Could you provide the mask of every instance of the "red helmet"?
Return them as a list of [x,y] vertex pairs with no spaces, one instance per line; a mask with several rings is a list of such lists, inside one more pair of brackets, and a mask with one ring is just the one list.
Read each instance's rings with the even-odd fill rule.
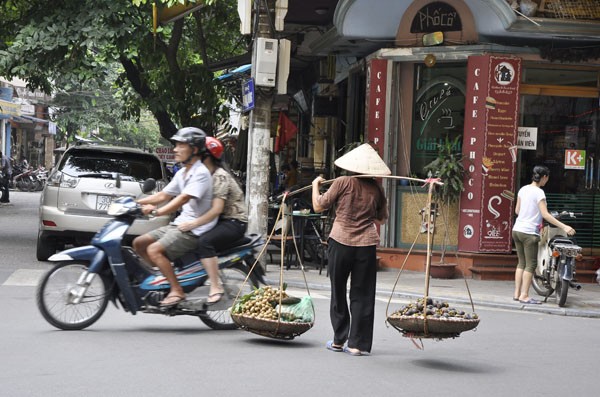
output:
[[213,137],[207,136],[206,138],[206,142],[205,144],[206,148],[214,158],[219,159],[221,158],[224,150],[224,147],[222,143],[217,139]]

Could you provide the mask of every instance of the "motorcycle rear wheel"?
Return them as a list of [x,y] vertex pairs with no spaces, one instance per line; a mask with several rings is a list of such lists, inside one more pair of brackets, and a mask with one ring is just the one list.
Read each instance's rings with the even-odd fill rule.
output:
[[557,277],[555,290],[556,294],[556,300],[559,307],[564,307],[566,303],[568,293],[569,285],[569,281],[565,280],[560,277]]
[[228,303],[227,309],[221,310],[209,310],[200,316],[201,321],[209,327],[216,330],[234,330],[239,327],[232,320],[229,309],[234,302],[239,292],[239,297],[252,292],[253,288],[257,288],[259,284],[255,275],[251,274],[245,284],[244,282],[248,275],[250,268],[245,264],[237,263],[229,267],[220,270],[219,274],[226,294],[220,299]]
[[88,288],[81,302],[77,304],[69,303],[69,294],[76,285],[80,277],[87,269],[87,264],[83,262],[60,262],[43,277],[36,294],[37,305],[43,317],[52,325],[63,330],[80,330],[88,327],[97,321],[105,311],[109,300],[109,284],[102,276],[96,275]]
[[27,192],[31,191],[31,183],[28,181],[24,179],[20,179],[16,182],[16,186],[19,191]]

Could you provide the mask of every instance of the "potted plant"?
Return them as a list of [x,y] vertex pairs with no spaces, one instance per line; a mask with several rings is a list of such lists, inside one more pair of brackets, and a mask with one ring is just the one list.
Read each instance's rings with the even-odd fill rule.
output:
[[[460,150],[461,135],[451,139],[447,136],[438,145],[438,151],[436,159],[431,162],[424,167],[424,171],[428,173],[429,177],[439,178],[444,185],[436,187],[432,199],[435,205],[436,211],[440,211],[446,219],[446,224],[448,223],[447,216],[451,204],[458,202],[461,194],[464,189],[463,181],[466,171],[463,164],[464,156]],[[449,237],[447,228],[445,228],[441,245],[440,260],[438,263],[432,263],[430,270],[432,277],[439,278],[452,278],[457,264],[445,262],[445,255],[448,244]]]

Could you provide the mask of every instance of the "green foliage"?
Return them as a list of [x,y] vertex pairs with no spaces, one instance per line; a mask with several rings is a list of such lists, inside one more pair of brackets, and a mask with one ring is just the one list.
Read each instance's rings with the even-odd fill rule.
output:
[[439,178],[444,183],[443,186],[439,186],[435,192],[436,199],[443,203],[452,203],[458,201],[461,193],[464,189],[463,179],[466,173],[463,163],[464,157],[458,149],[460,145],[461,136],[457,136],[452,140],[446,136],[444,141],[438,145],[438,154],[437,158],[425,166],[424,171],[428,173],[429,177]]
[[[117,118],[138,120],[146,109],[154,115],[163,137],[169,138],[179,126],[192,125],[211,131],[229,117],[223,104],[227,99],[227,93],[214,83],[214,74],[210,67],[211,63],[247,51],[239,40],[239,21],[236,9],[237,3],[232,1],[204,1],[205,6],[182,19],[158,28],[155,37],[152,27],[152,0],[10,0],[0,3],[0,13],[4,19],[0,29],[0,75],[7,78],[18,77],[27,81],[30,88],[40,90],[48,94],[59,91],[70,91],[69,87],[81,87],[88,83],[106,79],[119,63],[116,79],[110,81],[118,97],[114,104],[118,113]],[[184,2],[180,0],[158,0],[158,5],[170,5]],[[93,107],[95,102],[91,99],[88,104]]]

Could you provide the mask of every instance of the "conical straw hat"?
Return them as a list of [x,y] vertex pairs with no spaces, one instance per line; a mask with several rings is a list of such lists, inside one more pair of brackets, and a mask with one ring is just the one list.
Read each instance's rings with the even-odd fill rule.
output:
[[333,162],[335,165],[343,169],[356,173],[368,175],[391,175],[391,171],[375,150],[370,144],[365,143],[342,156]]

